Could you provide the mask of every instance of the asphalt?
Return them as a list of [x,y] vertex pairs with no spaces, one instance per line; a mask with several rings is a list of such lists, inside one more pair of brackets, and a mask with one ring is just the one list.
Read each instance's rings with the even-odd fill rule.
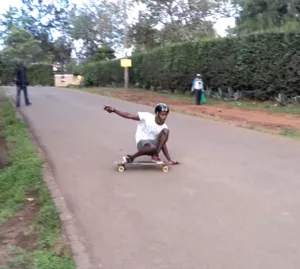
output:
[[[168,121],[170,136],[168,144],[171,156],[180,161],[181,165],[172,167],[168,173],[163,173],[158,167],[133,167],[122,173],[117,172],[114,162],[127,153],[133,153],[136,149],[134,136],[137,123],[103,111],[103,105],[108,104],[127,112],[147,111],[151,112],[154,108],[72,90],[41,87],[29,87],[29,93],[33,106],[25,107],[23,102],[20,109],[29,121],[54,168],[55,179],[76,221],[76,228],[80,234],[82,241],[93,261],[93,268],[122,269],[300,269],[300,146],[299,142],[277,136],[231,126],[227,124],[171,112]],[[15,89],[7,87],[8,91],[14,99]]]

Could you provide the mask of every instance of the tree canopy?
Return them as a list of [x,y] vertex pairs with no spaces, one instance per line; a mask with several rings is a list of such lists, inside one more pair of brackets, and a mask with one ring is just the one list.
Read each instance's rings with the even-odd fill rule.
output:
[[[235,8],[236,26],[229,30],[229,34],[242,35],[273,30],[280,31],[299,31],[300,0],[161,0],[126,0],[128,21],[125,26],[125,19],[124,0],[85,0],[83,5],[77,6],[69,0],[56,0],[52,1],[40,0],[22,0],[23,4],[19,7],[11,7],[0,16],[0,40],[1,44],[0,57],[0,72],[2,73],[21,62],[27,65],[35,63],[43,63],[52,64],[60,72],[75,72],[79,64],[91,61],[109,61],[115,59],[117,52],[124,50],[125,27],[127,31],[128,46],[132,47],[135,52],[148,52],[154,49],[172,44],[218,37],[214,27],[217,17],[229,15],[228,4]],[[137,16],[136,20],[132,18],[132,10]]]

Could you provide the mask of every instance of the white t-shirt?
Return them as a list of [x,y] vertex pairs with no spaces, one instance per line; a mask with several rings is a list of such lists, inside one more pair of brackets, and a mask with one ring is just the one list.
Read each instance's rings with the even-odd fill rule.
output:
[[200,90],[201,89],[202,91],[203,87],[203,83],[201,79],[195,79],[194,84],[194,89],[196,90]]
[[138,112],[138,115],[140,119],[140,121],[138,124],[135,137],[136,139],[136,143],[137,143],[141,140],[155,140],[161,131],[168,128],[166,124],[160,125],[155,122],[155,115],[148,112]]

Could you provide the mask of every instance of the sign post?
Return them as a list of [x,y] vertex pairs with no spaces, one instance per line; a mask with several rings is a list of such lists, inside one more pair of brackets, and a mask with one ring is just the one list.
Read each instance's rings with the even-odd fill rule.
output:
[[124,87],[126,91],[128,88],[128,82],[129,78],[128,73],[128,68],[131,67],[132,67],[132,60],[130,59],[121,59],[121,67],[125,68],[124,69],[124,85],[125,83]]

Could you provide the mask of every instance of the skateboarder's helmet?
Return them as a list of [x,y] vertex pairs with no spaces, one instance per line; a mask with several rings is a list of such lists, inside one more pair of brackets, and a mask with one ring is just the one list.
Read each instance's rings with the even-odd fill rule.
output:
[[165,112],[169,113],[169,108],[166,104],[162,103],[160,103],[156,105],[155,108],[155,112],[156,114],[160,112]]

